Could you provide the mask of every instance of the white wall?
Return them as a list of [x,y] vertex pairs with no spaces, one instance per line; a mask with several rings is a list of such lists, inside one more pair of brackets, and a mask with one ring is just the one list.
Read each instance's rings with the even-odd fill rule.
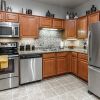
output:
[[91,10],[90,9],[92,5],[96,5],[97,9],[100,10],[100,0],[91,0],[87,1],[87,2],[83,4],[78,7],[77,6],[74,10],[73,8],[73,11],[78,13],[78,17],[79,16],[85,15],[87,10]]
[[14,12],[21,12],[21,9],[24,8],[24,9],[28,8],[33,10],[33,15],[45,16],[45,15],[48,9],[49,11],[50,9],[51,13],[54,13],[56,18],[65,18],[66,13],[66,9],[63,7],[58,6],[54,5],[45,4],[43,3],[37,2],[33,0],[5,0],[7,1],[7,5],[8,5],[12,7]]

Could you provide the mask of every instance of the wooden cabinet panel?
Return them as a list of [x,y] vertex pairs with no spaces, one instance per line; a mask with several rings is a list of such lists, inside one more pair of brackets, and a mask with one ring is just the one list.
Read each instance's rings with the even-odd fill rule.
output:
[[19,20],[19,15],[14,13],[6,13],[5,17],[5,21],[10,22],[18,22]]
[[60,19],[53,19],[53,28],[62,29],[64,29],[64,20]]
[[54,58],[49,58],[47,59],[43,59],[43,78],[54,76],[56,75],[56,59]]
[[77,34],[76,36],[76,20],[66,20],[65,25],[65,38],[76,38]]
[[83,16],[85,17],[81,17],[77,19],[77,35],[79,39],[83,39],[87,38],[88,31],[87,20],[87,16]]
[[52,18],[44,17],[40,17],[40,27],[47,28],[51,28],[52,26]]
[[79,59],[78,60],[78,76],[83,79],[87,81],[88,81],[88,65],[87,61]]
[[58,74],[63,74],[67,72],[66,61],[66,57],[57,57],[57,74],[60,75]]
[[0,12],[0,20],[1,22],[5,20],[5,12]]
[[71,68],[72,60],[72,52],[67,52],[66,58],[66,62],[67,66],[66,64],[67,68],[67,72],[71,72]]
[[72,65],[71,70],[73,74],[77,75],[77,57],[72,57]]
[[78,54],[78,58],[85,60],[88,60],[88,55],[87,54],[79,53]]
[[38,29],[39,21],[39,17],[31,16],[24,15],[20,15],[19,19],[20,25],[20,31],[21,37],[28,37],[26,38],[31,37],[37,38],[38,36]]
[[59,52],[61,53],[57,53],[57,57],[65,57],[66,56],[66,52]]
[[47,54],[43,54],[43,58],[55,58],[56,54],[55,56],[55,53],[49,53]]
[[88,15],[88,26],[93,23],[95,23],[99,21],[100,17],[100,15],[98,11],[97,13],[95,13]]

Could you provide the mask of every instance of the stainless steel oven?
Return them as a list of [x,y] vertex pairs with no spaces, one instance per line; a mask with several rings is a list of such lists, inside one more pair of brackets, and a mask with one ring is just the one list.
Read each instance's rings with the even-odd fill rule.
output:
[[0,37],[19,37],[19,23],[5,22],[0,22]]
[[18,87],[19,85],[19,57],[17,49],[17,43],[0,43],[0,55],[8,55],[8,67],[4,69],[0,69],[0,90],[3,90],[11,88]]

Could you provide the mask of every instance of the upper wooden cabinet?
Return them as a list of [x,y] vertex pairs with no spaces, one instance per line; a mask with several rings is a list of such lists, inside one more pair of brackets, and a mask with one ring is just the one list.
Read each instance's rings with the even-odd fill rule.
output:
[[52,26],[52,18],[44,17],[40,17],[40,27],[45,28],[51,28]]
[[18,22],[19,20],[19,15],[15,13],[5,13],[5,21],[10,22]]
[[53,18],[45,17],[40,17],[40,27],[43,28],[53,28],[60,29],[64,29],[64,20],[62,19]]
[[100,13],[98,12],[96,13],[95,13],[88,15],[88,26],[93,23],[95,23],[99,21],[100,19]]
[[64,20],[55,18],[53,20],[53,28],[62,29],[64,29]]
[[20,15],[19,17],[20,29],[20,36],[23,37],[30,37],[37,38],[38,36],[38,30],[39,26],[38,28],[39,22],[39,17],[33,16],[24,15]]
[[10,13],[4,12],[0,12],[0,21],[9,22],[18,22],[19,20],[19,15],[15,13]]
[[4,21],[5,19],[5,12],[0,12],[0,21]]
[[81,17],[77,19],[77,35],[79,39],[83,39],[87,38],[88,30],[87,16],[83,16],[85,17]]
[[77,34],[76,36],[76,20],[66,20],[65,23],[65,38],[76,38]]

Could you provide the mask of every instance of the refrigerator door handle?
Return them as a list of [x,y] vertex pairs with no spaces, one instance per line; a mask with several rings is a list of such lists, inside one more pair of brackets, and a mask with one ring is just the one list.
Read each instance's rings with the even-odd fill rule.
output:
[[90,50],[91,50],[91,31],[89,31],[88,38],[88,61],[91,61],[91,55],[92,57],[91,53],[92,54]]

